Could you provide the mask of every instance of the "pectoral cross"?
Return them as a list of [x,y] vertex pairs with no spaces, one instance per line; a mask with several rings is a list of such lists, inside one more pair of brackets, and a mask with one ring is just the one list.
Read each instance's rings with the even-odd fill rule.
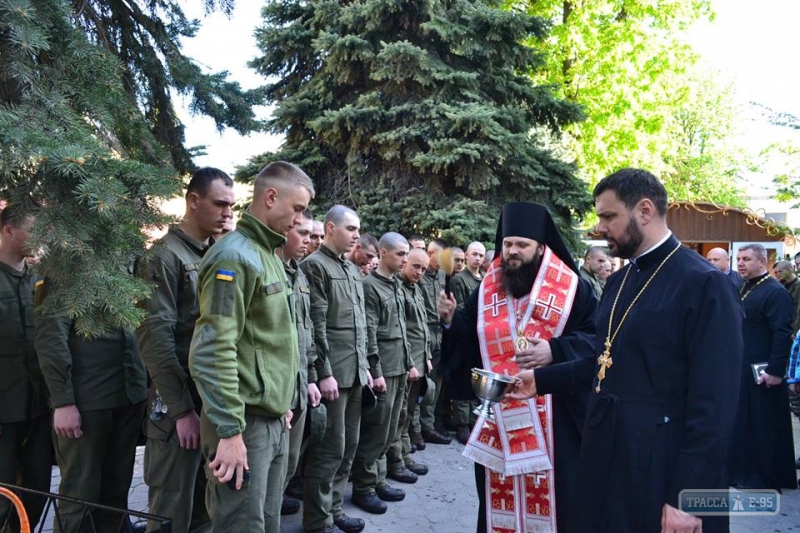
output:
[[605,376],[607,368],[611,367],[613,363],[611,356],[611,342],[609,337],[607,337],[604,343],[605,349],[601,355],[599,356],[597,361],[600,366],[597,377],[598,377],[598,384],[595,390],[599,394],[601,387],[601,383]]

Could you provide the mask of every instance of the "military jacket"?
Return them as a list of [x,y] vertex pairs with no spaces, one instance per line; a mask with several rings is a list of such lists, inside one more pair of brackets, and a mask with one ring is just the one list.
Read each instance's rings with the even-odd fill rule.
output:
[[462,309],[474,291],[480,286],[481,279],[476,277],[466,268],[454,276],[451,282],[451,291],[457,303],[458,309]]
[[423,292],[419,284],[403,280],[401,287],[406,323],[406,332],[411,360],[413,365],[421,375],[427,374],[427,360],[431,359],[429,334]]
[[360,272],[353,264],[342,257],[338,256],[323,243],[318,249],[301,263],[300,267],[308,278],[310,289],[311,311],[317,356],[326,370],[320,371],[318,366],[318,380],[328,377],[327,368],[331,371],[340,388],[349,388],[356,384],[367,385],[368,365],[366,355],[366,321],[364,307],[364,295]]
[[794,313],[792,323],[792,332],[795,336],[800,328],[800,278],[796,277],[792,282],[782,283],[783,287],[789,292],[792,297],[794,306]]
[[[293,258],[289,263],[284,263],[284,269],[292,288],[294,304],[294,314],[298,337],[299,361],[296,396],[292,404],[293,409],[305,409],[307,405],[308,383],[318,381],[316,365],[318,361],[314,344],[313,331],[310,310],[310,291],[307,278]],[[331,371],[328,367],[327,372],[329,376]],[[322,374],[326,371],[323,367]]]
[[419,282],[420,287],[423,291],[423,296],[425,304],[427,320],[428,324],[439,328],[440,322],[440,318],[437,311],[437,301],[440,293],[444,285],[444,273],[440,270],[434,271],[428,270]]
[[147,316],[137,331],[141,355],[146,365],[154,387],[167,408],[167,415],[174,419],[180,418],[192,410],[199,410],[199,399],[194,384],[189,375],[188,364],[189,351],[196,320],[199,316],[199,307],[197,299],[197,284],[199,264],[209,245],[190,237],[177,225],[171,225],[167,234],[155,242],[147,259],[138,265],[137,276],[154,284],[152,296],[138,305],[147,312]]
[[[50,394],[50,404],[54,408],[75,404],[80,411],[90,411],[117,408],[146,401],[146,370],[139,354],[138,345],[134,332],[126,329],[116,329],[102,335],[89,339],[78,334],[71,319],[64,313],[45,314],[38,311],[35,328],[35,345]],[[36,301],[37,307],[46,300],[50,280],[39,280],[36,289]]]
[[413,366],[406,341],[406,321],[401,282],[395,277],[387,278],[374,270],[364,281],[367,322],[367,355],[371,372],[373,377],[393,377],[405,374]]
[[252,215],[246,212],[233,233],[210,248],[201,262],[198,277],[200,317],[197,321],[190,349],[189,368],[203,403],[203,410],[221,438],[229,438],[246,430],[245,413],[269,417],[280,417],[289,410],[295,393],[299,354],[296,328],[289,301],[293,299],[281,260],[274,253],[275,248],[283,243],[285,237],[273,231]]
[[586,280],[590,285],[597,299],[599,300],[601,299],[605,284],[605,281],[599,279],[592,273],[585,268],[585,265],[582,265],[579,269],[579,273],[580,277]]
[[46,414],[48,410],[47,401],[47,390],[34,347],[34,304],[33,300],[34,276],[30,267],[26,265],[21,272],[4,263],[0,262],[0,405],[0,424],[20,422]]

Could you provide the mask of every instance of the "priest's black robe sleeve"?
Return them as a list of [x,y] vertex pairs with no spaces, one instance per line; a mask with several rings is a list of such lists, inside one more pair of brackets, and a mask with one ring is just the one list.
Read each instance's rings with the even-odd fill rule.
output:
[[685,420],[682,439],[665,502],[678,509],[679,491],[690,488],[702,489],[712,487],[711,480],[718,479],[719,473],[709,458],[726,455],[737,404],[743,346],[742,331],[743,310],[739,298],[726,279],[715,272],[711,272],[702,277],[702,284],[696,289],[702,293],[698,304],[685,308],[683,348],[687,354],[688,372]]

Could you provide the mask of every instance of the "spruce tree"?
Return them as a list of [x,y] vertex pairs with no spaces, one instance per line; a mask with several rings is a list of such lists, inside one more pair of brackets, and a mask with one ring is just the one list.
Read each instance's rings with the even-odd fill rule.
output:
[[142,317],[134,305],[136,300],[149,294],[150,287],[130,276],[133,263],[142,253],[146,237],[142,230],[164,221],[153,201],[177,193],[181,182],[171,163],[170,154],[150,131],[149,123],[123,83],[124,66],[111,53],[91,43],[75,25],[64,3],[58,0],[4,0],[0,2],[0,197],[37,216],[30,244],[41,251],[39,273],[49,279],[45,310],[65,311],[75,319],[78,332],[93,336],[115,326],[135,326]]
[[518,11],[503,10],[499,2],[476,0],[358,0],[346,3],[330,0],[285,0],[267,3],[263,10],[264,23],[256,32],[262,55],[250,64],[271,81],[266,87],[266,99],[276,106],[269,128],[287,139],[279,152],[260,155],[238,170],[239,178],[251,178],[260,166],[273,159],[286,159],[302,166],[315,180],[321,207],[340,202],[357,208],[367,228],[377,234],[387,230],[435,235],[458,241],[493,239],[498,206],[510,200],[530,200],[547,204],[566,229],[590,207],[585,184],[576,177],[576,168],[553,152],[549,144],[563,126],[581,118],[580,108],[554,96],[552,87],[535,84],[528,75],[540,71],[545,59],[524,42],[545,37],[547,27],[542,20]]
[[[228,79],[228,72],[206,73],[193,60],[182,53],[179,39],[194,37],[200,26],[200,21],[187,18],[178,0],[71,0],[70,18],[86,35],[90,41],[117,57],[121,63],[122,86],[130,98],[137,101],[144,112],[148,126],[157,140],[168,149],[175,168],[183,172],[193,170],[192,151],[184,146],[184,127],[174,109],[171,90],[188,97],[190,111],[212,117],[220,130],[230,126],[243,135],[258,130],[263,126],[254,116],[252,107],[261,103],[261,92],[257,90],[244,91],[237,82]],[[234,0],[201,0],[207,13],[218,9],[230,15]]]

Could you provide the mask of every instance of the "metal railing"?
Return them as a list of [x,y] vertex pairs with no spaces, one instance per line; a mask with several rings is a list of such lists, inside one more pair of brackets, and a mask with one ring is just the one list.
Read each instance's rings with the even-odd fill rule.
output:
[[[6,488],[26,500],[32,497],[39,497],[46,500],[44,510],[39,518],[35,531],[41,533],[51,530],[58,531],[65,531],[64,522],[58,505],[65,502],[82,508],[79,523],[69,525],[68,530],[85,533],[96,533],[114,531],[118,533],[135,533],[139,528],[133,525],[142,523],[155,522],[158,533],[171,533],[171,519],[133,510],[116,508],[56,494],[24,488],[0,482],[0,487]],[[106,526],[99,530],[94,515],[99,511],[108,516],[119,516],[117,529],[110,529]],[[13,505],[11,505],[10,514],[14,514]],[[29,517],[32,523],[34,517]]]

